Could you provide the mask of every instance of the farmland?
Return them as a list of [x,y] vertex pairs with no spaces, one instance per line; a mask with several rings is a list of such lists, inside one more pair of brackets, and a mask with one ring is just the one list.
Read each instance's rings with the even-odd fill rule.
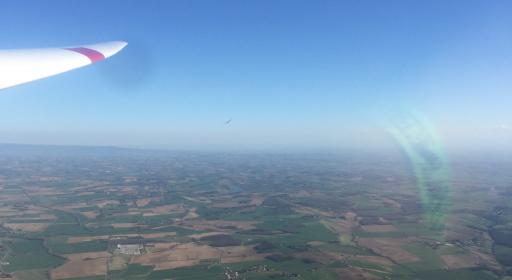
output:
[[462,160],[453,159],[452,195],[444,228],[434,228],[427,222],[413,172],[403,155],[395,151],[388,154],[237,154],[185,153],[104,148],[74,148],[72,155],[60,153],[58,146],[49,152],[34,148],[27,152],[17,146],[18,151],[0,153],[0,252],[2,275],[18,279],[344,279],[503,279],[512,276],[512,176],[507,172],[512,166],[511,162],[498,158],[489,170],[489,160],[476,156]]

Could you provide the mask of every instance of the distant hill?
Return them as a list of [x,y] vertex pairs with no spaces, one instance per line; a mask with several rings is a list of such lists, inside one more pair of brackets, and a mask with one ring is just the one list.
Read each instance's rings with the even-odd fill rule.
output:
[[[9,156],[58,156],[81,155],[108,155],[141,153],[143,150],[134,149],[111,146],[77,146],[55,145],[40,145],[18,144],[0,144],[0,155]],[[148,152],[144,150],[145,153]]]

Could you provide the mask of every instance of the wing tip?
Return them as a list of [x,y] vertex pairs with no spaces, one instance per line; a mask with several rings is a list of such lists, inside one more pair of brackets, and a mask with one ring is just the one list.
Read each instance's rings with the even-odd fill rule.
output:
[[128,42],[124,41],[113,41],[113,43],[116,43],[119,47],[119,51],[125,48],[128,44]]
[[84,47],[90,48],[103,54],[105,58],[108,58],[114,55],[119,52],[123,49],[128,45],[128,42],[124,41],[111,41],[109,42],[99,43],[97,44],[85,46]]

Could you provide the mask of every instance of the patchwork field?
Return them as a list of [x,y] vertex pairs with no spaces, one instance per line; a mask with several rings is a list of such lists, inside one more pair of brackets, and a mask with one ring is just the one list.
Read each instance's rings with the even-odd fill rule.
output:
[[64,255],[67,260],[65,264],[54,269],[50,271],[52,279],[81,278],[103,275],[107,274],[107,262],[110,257],[110,254],[106,252],[90,252],[86,253],[82,253],[76,254]]
[[512,164],[500,163],[489,177],[485,165],[477,160],[454,163],[453,190],[445,225],[439,229],[431,227],[426,216],[415,178],[406,161],[399,157],[369,155],[354,157],[315,155],[229,155],[147,154],[135,152],[113,156],[104,155],[68,157],[53,155],[13,159],[0,157],[0,266],[3,279],[58,279],[79,280],[120,279],[321,279],[509,279],[512,275],[512,233],[511,178],[507,172]]

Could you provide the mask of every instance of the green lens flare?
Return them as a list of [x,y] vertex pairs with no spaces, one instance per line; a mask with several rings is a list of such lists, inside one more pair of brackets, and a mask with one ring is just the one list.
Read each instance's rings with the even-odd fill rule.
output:
[[415,174],[422,205],[425,224],[436,231],[442,231],[445,226],[445,222],[450,208],[451,198],[451,174],[449,162],[444,152],[442,143],[433,125],[424,117],[417,113],[407,112],[388,124],[388,130],[398,142],[405,152],[411,163]]

